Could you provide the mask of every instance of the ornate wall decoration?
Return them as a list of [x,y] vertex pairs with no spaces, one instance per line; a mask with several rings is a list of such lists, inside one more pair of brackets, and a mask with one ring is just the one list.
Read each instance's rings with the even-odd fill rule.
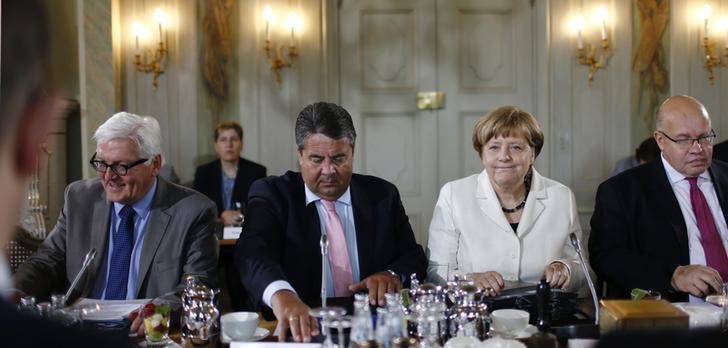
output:
[[208,102],[212,113],[213,125],[217,124],[228,97],[229,90],[228,81],[227,63],[232,57],[232,40],[229,17],[233,4],[233,0],[205,0],[206,13],[203,19],[203,72],[208,94]]
[[[641,29],[638,45],[635,50],[633,62],[633,72],[637,75],[636,87],[633,91],[633,110],[632,114],[634,118],[641,118],[648,135],[652,130],[655,112],[658,106],[659,101],[663,99],[668,91],[669,85],[668,76],[666,68],[666,54],[662,38],[668,23],[670,14],[670,0],[637,0],[636,5],[639,18],[639,25]],[[646,135],[642,134],[637,138],[641,140]]]

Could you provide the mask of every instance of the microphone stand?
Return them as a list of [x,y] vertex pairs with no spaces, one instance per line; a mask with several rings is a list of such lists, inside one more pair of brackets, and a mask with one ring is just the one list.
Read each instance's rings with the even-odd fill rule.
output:
[[72,291],[77,285],[78,282],[85,273],[90,263],[92,262],[96,255],[96,250],[92,248],[85,256],[85,258],[82,264],[82,268],[81,269],[74,279],[62,300],[63,305],[65,305]]
[[326,262],[328,259],[328,242],[326,233],[322,233],[320,241],[320,245],[322,258],[321,263],[321,307],[324,308],[327,306],[326,301],[327,297],[326,280]]
[[581,246],[580,242],[575,233],[571,232],[569,236],[570,241],[576,252],[579,258],[583,272],[584,272],[593,301],[595,309],[595,325],[599,325],[600,310],[597,296],[595,287],[587,267],[581,251]]

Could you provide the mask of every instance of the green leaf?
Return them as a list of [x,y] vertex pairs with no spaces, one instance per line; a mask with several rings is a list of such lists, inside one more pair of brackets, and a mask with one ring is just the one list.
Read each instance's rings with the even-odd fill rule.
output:
[[632,300],[639,300],[646,296],[650,294],[650,291],[639,288],[633,288],[631,291],[631,296]]

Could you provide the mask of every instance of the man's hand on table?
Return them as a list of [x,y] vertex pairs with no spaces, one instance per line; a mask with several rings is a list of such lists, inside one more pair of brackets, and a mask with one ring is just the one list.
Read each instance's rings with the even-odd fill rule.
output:
[[143,320],[139,313],[139,309],[130,313],[127,317],[132,320],[129,331],[130,335],[136,334],[139,337],[145,337],[145,328],[143,324]]
[[295,293],[287,290],[282,290],[274,293],[271,299],[272,308],[278,322],[279,342],[285,342],[288,328],[290,328],[294,342],[311,342],[311,336],[315,336],[319,334],[317,321],[309,315],[309,307],[301,301]]
[[701,265],[689,265],[685,266],[678,266],[675,270],[672,277],[671,286],[676,290],[689,293],[694,296],[701,297],[714,293],[720,293],[722,290],[722,279],[719,273],[715,269]]
[[357,283],[350,285],[348,290],[355,292],[362,290],[367,290],[369,294],[370,304],[375,305],[384,306],[386,303],[384,294],[387,293],[399,292],[401,289],[400,279],[391,274],[387,271],[383,271],[374,274]]

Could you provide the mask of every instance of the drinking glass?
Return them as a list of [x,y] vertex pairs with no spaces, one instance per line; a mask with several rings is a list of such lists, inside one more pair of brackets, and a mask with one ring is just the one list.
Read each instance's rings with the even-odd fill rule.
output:
[[[321,347],[328,348],[338,347],[333,342],[331,334],[332,323],[336,322],[341,323],[343,317],[346,313],[346,309],[339,307],[317,307],[309,310],[309,314],[314,317],[320,319],[321,332],[324,336],[324,340]],[[339,347],[340,347],[343,342],[339,342]]]
[[152,303],[148,303],[141,308],[140,316],[142,317],[145,329],[146,339],[147,346],[163,346],[171,342],[168,335],[169,332],[170,310],[170,304],[165,301],[160,301],[158,300]]
[[235,207],[239,214],[239,217],[235,219],[233,226],[238,227],[242,226],[244,219],[244,203],[240,202],[235,202]]

